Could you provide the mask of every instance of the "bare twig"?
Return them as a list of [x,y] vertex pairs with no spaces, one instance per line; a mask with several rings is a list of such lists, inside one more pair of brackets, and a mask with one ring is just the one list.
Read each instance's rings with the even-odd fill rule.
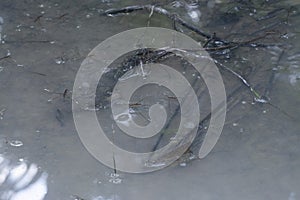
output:
[[12,58],[11,57],[10,55],[6,55],[6,56],[0,58],[0,61],[8,58]]
[[262,97],[263,96],[259,94],[251,85],[244,77],[231,69],[225,65],[216,60],[213,61],[224,69],[229,72],[242,81],[243,84],[248,88],[249,88],[250,92],[254,95],[255,101],[262,103],[267,103],[264,101],[268,101]]
[[279,46],[276,44],[268,44],[254,43],[257,41],[266,38],[268,35],[275,34],[275,32],[269,32],[271,31],[267,32],[263,35],[249,40],[238,42],[232,42],[229,44],[216,47],[206,47],[212,40],[213,42],[213,38],[208,40],[203,46],[207,51],[215,51],[229,49],[234,49],[240,47],[247,47],[245,46],[252,47],[262,47]]
[[261,17],[255,20],[260,21],[265,20],[276,17],[278,13],[280,13],[284,11],[286,11],[286,9],[284,8],[278,8],[276,9],[272,11],[271,11],[264,16]]
[[[117,169],[115,157],[115,153],[114,149],[113,150],[112,152],[113,154],[112,158],[113,160],[113,166],[114,174],[117,174]],[[112,139],[113,145],[114,143],[115,145],[115,131],[113,123],[112,126]],[[113,146],[113,148],[114,148],[114,144]]]
[[[111,16],[124,13],[130,13],[136,11],[142,10],[146,10],[151,13],[152,12],[153,12],[164,15],[171,19],[173,21],[181,25],[208,39],[212,37],[210,34],[206,33],[198,28],[194,26],[189,24],[177,15],[178,14],[171,13],[165,9],[154,5],[142,5],[138,6],[130,6],[118,9],[111,9],[107,10],[102,14],[105,15]],[[221,42],[226,44],[227,42],[220,39],[216,39],[219,40]]]
[[40,14],[42,15],[37,16],[34,21],[35,23],[39,21],[44,15],[45,14]]
[[5,43],[51,43],[54,41],[46,40],[21,40],[15,41],[13,40],[9,41],[11,40],[6,41],[5,39]]
[[69,13],[65,13],[63,14],[58,17],[57,18],[57,19],[61,19],[68,15],[69,15]]
[[188,23],[181,18],[176,14],[175,13],[171,13],[165,9],[164,8],[153,5],[137,5],[135,6],[131,6],[125,7],[118,9],[110,9],[103,12],[102,15],[112,16],[120,14],[130,13],[136,11],[145,10],[151,13],[150,14],[149,16],[152,16],[153,12],[163,15],[167,17],[172,20],[174,29],[177,30],[176,24],[179,24],[188,29],[207,39],[207,41],[204,45],[204,47],[208,46],[209,43],[213,42],[213,44],[217,46],[216,47],[212,47],[205,49],[208,50],[221,50],[240,47],[264,47],[275,46],[272,44],[266,44],[256,43],[254,42],[264,38],[271,33],[266,33],[265,35],[258,37],[248,41],[240,42],[233,42],[224,40],[218,37],[216,37],[216,33],[210,34],[207,33],[195,26]]
[[48,76],[46,74],[34,71],[28,70],[24,70],[30,73],[42,76]]

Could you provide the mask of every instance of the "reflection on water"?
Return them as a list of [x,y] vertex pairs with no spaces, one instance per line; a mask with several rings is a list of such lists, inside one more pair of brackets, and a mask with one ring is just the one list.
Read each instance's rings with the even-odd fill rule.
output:
[[48,174],[44,172],[40,173],[37,165],[32,163],[33,164],[28,164],[24,161],[20,161],[16,164],[11,161],[7,159],[2,155],[0,155],[0,189],[1,187],[0,199],[7,200],[23,200],[27,199],[34,200],[43,200],[48,191],[47,184],[47,180]]
[[[231,199],[276,199],[296,200],[300,198],[299,124],[300,110],[300,19],[300,5],[298,0],[271,0],[239,1],[225,0],[171,1],[167,0],[159,1],[162,7],[178,14],[185,20],[201,28],[206,32],[231,41],[241,42],[256,38],[268,33],[267,37],[256,42],[280,45],[267,48],[242,48],[210,52],[212,56],[221,63],[242,74],[259,93],[267,96],[274,106],[253,101],[253,95],[235,77],[221,70],[229,94],[233,94],[229,101],[231,106],[229,110],[225,128],[219,141],[211,154],[204,160],[190,159],[192,155],[188,155],[187,159],[161,171],[142,175],[132,175],[120,172],[115,172],[93,159],[80,142],[72,118],[70,90],[72,90],[75,75],[83,59],[98,44],[110,36],[128,29],[150,25],[169,28],[173,28],[173,22],[163,16],[154,13],[149,21],[149,13],[144,11],[111,17],[99,16],[104,10],[124,6],[151,3],[145,0],[90,0],[40,1],[0,0],[0,183],[0,200],[48,200],[58,199],[83,200],[190,199]],[[129,114],[145,111],[149,106],[136,95]],[[177,29],[181,30],[204,45],[206,40],[178,25]],[[123,79],[152,72],[145,69],[126,73]],[[172,106],[174,101],[171,94],[166,95],[163,103]],[[107,95],[101,99],[105,103],[99,109],[105,109],[110,93],[107,89]],[[144,146],[140,141],[134,141],[128,149]],[[7,154],[27,160],[15,161]],[[166,132],[168,141],[172,138],[172,131]],[[182,68],[182,74],[189,74],[188,70]],[[208,98],[199,103],[205,106]],[[147,123],[147,116],[139,121]],[[110,85],[101,85],[104,89]],[[123,137],[117,141],[122,142]]]

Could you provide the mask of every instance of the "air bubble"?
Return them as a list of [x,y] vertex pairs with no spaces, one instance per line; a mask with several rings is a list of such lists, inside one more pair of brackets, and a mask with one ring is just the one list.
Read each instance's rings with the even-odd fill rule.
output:
[[12,142],[11,140],[9,144],[12,146],[17,147],[23,146],[23,142],[18,140],[12,140]]
[[179,164],[181,167],[186,167],[188,165],[184,162]]
[[114,184],[118,184],[122,183],[122,179],[121,179],[119,174],[115,173],[111,173],[110,176],[109,182],[110,182]]
[[55,58],[55,63],[59,65],[66,63],[65,62],[65,60],[61,57],[57,57],[59,58]]

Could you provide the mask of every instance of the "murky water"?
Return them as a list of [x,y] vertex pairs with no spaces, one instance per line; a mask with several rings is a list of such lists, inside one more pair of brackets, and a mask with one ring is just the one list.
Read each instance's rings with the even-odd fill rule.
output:
[[[254,1],[202,0],[195,4],[189,1],[160,1],[161,6],[172,12],[176,12],[185,20],[211,34],[215,32],[217,37],[236,42],[247,41],[263,36],[258,42],[272,45],[267,48],[242,47],[228,51],[211,51],[211,56],[218,62],[243,75],[256,91],[270,98],[270,104],[264,104],[254,101],[253,95],[245,85],[233,75],[220,67],[227,93],[232,95],[228,100],[229,108],[225,125],[221,137],[212,152],[202,160],[196,159],[192,161],[180,160],[173,165],[156,172],[136,175],[119,172],[115,174],[113,170],[105,166],[92,157],[81,143],[74,125],[71,106],[71,94],[75,77],[82,61],[93,48],[107,38],[125,30],[148,25],[169,28],[173,28],[173,23],[164,16],[154,14],[149,22],[149,12],[140,11],[129,14],[110,17],[99,15],[106,9],[149,3],[148,1],[119,0],[85,1],[33,1],[1,0],[0,5],[0,190],[0,199],[12,199],[17,200],[32,199],[83,199],[87,200],[118,199],[124,200],[147,199],[282,199],[292,200],[300,199],[300,127],[299,123],[300,111],[300,5],[297,0],[281,1],[272,0]],[[126,143],[127,139],[122,137],[118,141],[122,147],[132,150],[138,142]],[[178,29],[204,44],[205,40],[188,30],[178,25]],[[139,96],[133,99],[137,107],[148,103],[140,101]],[[173,97],[168,93],[168,103]]]

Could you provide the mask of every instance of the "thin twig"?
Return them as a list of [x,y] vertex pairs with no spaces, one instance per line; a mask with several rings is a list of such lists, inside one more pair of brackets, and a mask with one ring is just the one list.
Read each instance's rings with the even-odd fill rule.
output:
[[258,102],[265,103],[263,102],[268,100],[264,99],[263,99],[262,95],[259,94],[245,78],[241,75],[231,69],[225,65],[216,60],[213,61],[224,69],[232,74],[236,77],[241,80],[244,85],[249,88],[250,92],[254,95],[255,100]]
[[12,58],[11,57],[10,55],[6,55],[6,56],[0,58],[0,61],[8,58]]
[[[114,150],[112,151],[113,155],[112,157],[113,161],[113,166],[114,174],[117,174],[117,169],[116,165],[115,154]],[[115,144],[115,136],[114,133],[115,135],[115,130],[113,124],[112,125],[112,140],[113,144]],[[113,146],[114,149],[114,145]]]
[[288,11],[284,8],[278,8],[276,9],[272,11],[271,11],[264,16],[260,17],[261,18],[256,19],[256,21],[260,21],[265,20],[276,17],[278,13],[279,13],[283,11]]
[[274,46],[272,45],[267,44],[253,43],[256,41],[264,38],[271,33],[266,34],[248,41],[240,42],[235,42],[227,41],[217,37],[215,33],[211,34],[209,34],[203,31],[197,27],[188,23],[177,15],[178,14],[172,13],[171,13],[165,9],[164,8],[153,5],[134,5],[136,6],[131,6],[125,7],[118,9],[110,9],[103,12],[102,15],[111,16],[118,15],[116,14],[121,14],[130,13],[135,11],[146,10],[150,12],[150,16],[152,16],[153,12],[164,15],[170,19],[172,20],[173,24],[175,30],[177,30],[176,23],[177,23],[190,30],[207,39],[209,41],[205,44],[205,48],[211,41],[213,41],[215,45],[217,41],[218,43],[219,47],[213,47],[206,50],[222,50],[230,48],[243,47],[265,47]]
[[51,43],[54,41],[46,40],[26,40],[18,41],[10,40],[12,41],[7,40],[9,41],[5,41],[5,43]]
[[[274,82],[275,74],[275,70],[272,69],[272,72],[267,85],[264,92],[264,96],[268,97],[271,90],[272,86]],[[281,60],[285,52],[286,51],[282,50],[276,62],[275,67],[277,67]]]
[[39,21],[45,14],[43,14],[39,15],[38,17],[36,17],[34,21],[35,23]]
[[216,33],[214,33],[212,37],[207,40],[203,46],[203,48],[207,48],[206,47],[211,41],[213,41],[216,36]]
[[58,20],[63,18],[68,15],[69,15],[69,13],[65,13],[56,18],[58,19]]
[[[216,47],[205,47],[214,39],[209,39],[203,46],[204,49],[208,51],[215,51],[229,49],[233,49],[239,47],[247,47],[245,46],[252,47],[268,47],[273,45],[271,44],[266,44],[254,43],[257,41],[265,38],[269,35],[271,34],[275,34],[275,32],[266,32],[264,35],[260,36],[257,37],[249,40],[238,42],[231,42],[230,44]],[[277,44],[276,46],[278,46]]]
[[34,71],[28,70],[26,70],[27,72],[38,75],[43,76],[48,76],[46,74]]
[[[206,33],[198,28],[194,26],[189,24],[178,16],[177,14],[170,13],[170,12],[163,8],[152,5],[142,5],[138,6],[130,6],[118,9],[111,9],[107,10],[102,14],[110,16],[125,13],[130,13],[134,11],[145,10],[149,11],[150,13],[153,12],[164,15],[171,19],[171,20],[176,22],[176,23],[180,24],[185,27],[208,39],[212,37],[210,34]],[[223,43],[228,43],[225,41],[223,41],[219,39],[218,40]]]

